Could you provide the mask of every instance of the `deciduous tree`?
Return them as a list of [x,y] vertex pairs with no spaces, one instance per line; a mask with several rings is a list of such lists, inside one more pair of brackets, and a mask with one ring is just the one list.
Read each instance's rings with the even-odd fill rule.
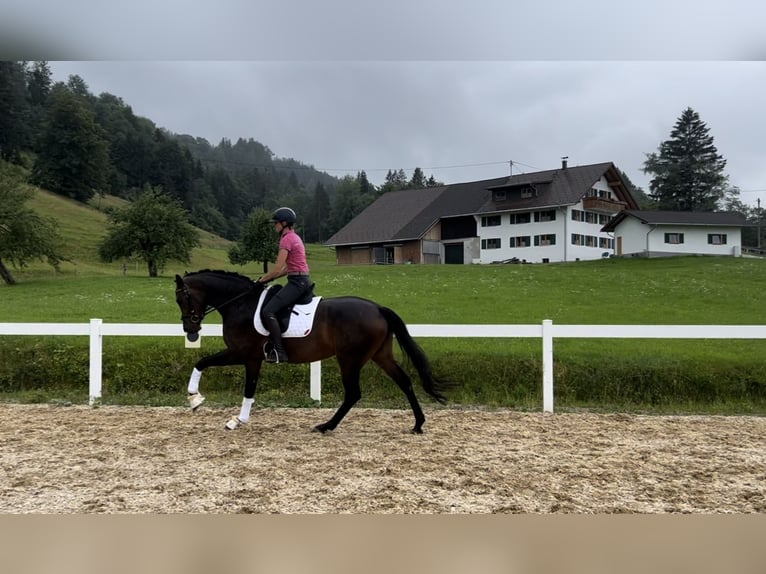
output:
[[240,238],[228,251],[229,260],[232,264],[243,265],[251,261],[258,262],[263,262],[263,273],[268,272],[268,261],[275,261],[278,252],[279,236],[274,230],[274,226],[271,222],[271,213],[259,207],[251,213],[243,225]]
[[160,188],[150,188],[128,206],[110,211],[109,218],[112,225],[107,236],[99,246],[99,254],[102,261],[109,262],[123,258],[138,257],[147,263],[149,277],[156,277],[169,260],[174,260],[189,264],[193,248],[200,245],[198,232],[189,222],[187,213],[177,200],[164,193]]
[[6,284],[13,285],[16,281],[7,265],[23,268],[32,260],[42,260],[48,262],[57,270],[60,262],[66,259],[61,252],[62,239],[58,233],[56,221],[41,216],[25,205],[32,196],[33,192],[21,179],[8,164],[0,162],[0,275]]

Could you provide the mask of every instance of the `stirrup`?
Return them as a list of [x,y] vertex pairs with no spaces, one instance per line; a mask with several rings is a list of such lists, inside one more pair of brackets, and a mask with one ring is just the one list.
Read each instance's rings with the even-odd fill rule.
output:
[[199,393],[190,394],[187,398],[190,407],[192,411],[196,411],[205,401],[205,397]]
[[234,430],[245,424],[237,417],[233,417],[226,423],[225,428],[227,430]]
[[272,345],[268,349],[264,349],[265,362],[277,364],[280,363],[288,363],[288,357],[285,352],[279,353]]

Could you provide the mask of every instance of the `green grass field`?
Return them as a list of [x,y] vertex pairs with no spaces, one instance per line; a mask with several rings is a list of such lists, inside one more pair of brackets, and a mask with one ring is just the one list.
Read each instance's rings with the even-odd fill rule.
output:
[[[317,294],[327,297],[348,294],[370,298],[395,310],[410,324],[528,324],[550,319],[559,324],[764,324],[766,320],[766,262],[761,259],[696,257],[648,260],[618,259],[548,265],[396,266],[336,266],[334,252],[320,245],[306,246]],[[624,410],[766,414],[766,341],[588,339],[555,341],[555,377],[556,409]],[[39,262],[13,272],[20,283],[14,287],[0,286],[0,322],[85,322],[94,317],[109,322],[177,322],[179,312],[174,300],[173,274],[205,268],[226,269],[256,277],[263,271],[260,262],[237,268],[227,262],[228,242],[208,234],[188,265],[171,263],[158,278],[148,278],[144,263],[131,261],[124,276],[119,262],[105,266],[95,256],[97,243],[104,232],[105,218],[98,204],[88,207],[39,191],[34,208],[62,222],[61,231],[73,260],[57,272]],[[436,372],[460,382],[451,399],[457,404],[537,409],[541,407],[541,348],[537,339],[470,339],[424,338],[419,341],[431,358]],[[197,357],[222,347],[222,341],[206,341],[203,350],[183,349],[183,342],[140,337],[106,339],[104,355],[104,402],[182,405],[188,374]],[[87,341],[78,338],[14,337],[0,337],[0,399],[34,401],[87,401]],[[256,400],[259,405],[308,405],[308,366],[265,366]],[[226,368],[205,375],[202,383],[212,405],[237,405],[241,394],[241,368]],[[363,405],[406,407],[402,394],[372,365],[363,370]],[[342,393],[335,362],[325,361],[323,373],[323,404],[334,404]],[[221,321],[215,312],[205,320]],[[101,204],[119,200],[100,198]]]

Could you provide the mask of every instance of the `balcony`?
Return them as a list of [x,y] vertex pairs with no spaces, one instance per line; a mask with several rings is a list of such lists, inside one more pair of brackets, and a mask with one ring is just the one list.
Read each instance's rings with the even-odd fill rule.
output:
[[585,210],[609,214],[614,214],[625,209],[628,205],[624,202],[610,199],[594,197],[585,197],[583,200],[583,207]]

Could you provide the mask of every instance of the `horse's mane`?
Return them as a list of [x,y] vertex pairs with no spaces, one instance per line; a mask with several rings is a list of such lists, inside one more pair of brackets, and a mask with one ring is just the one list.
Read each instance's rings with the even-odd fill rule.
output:
[[256,282],[250,278],[239,273],[231,271],[221,270],[203,269],[198,271],[192,272],[185,272],[184,277],[192,276],[202,274],[210,274],[221,275],[227,277],[236,279],[248,282],[250,284],[255,285]]

